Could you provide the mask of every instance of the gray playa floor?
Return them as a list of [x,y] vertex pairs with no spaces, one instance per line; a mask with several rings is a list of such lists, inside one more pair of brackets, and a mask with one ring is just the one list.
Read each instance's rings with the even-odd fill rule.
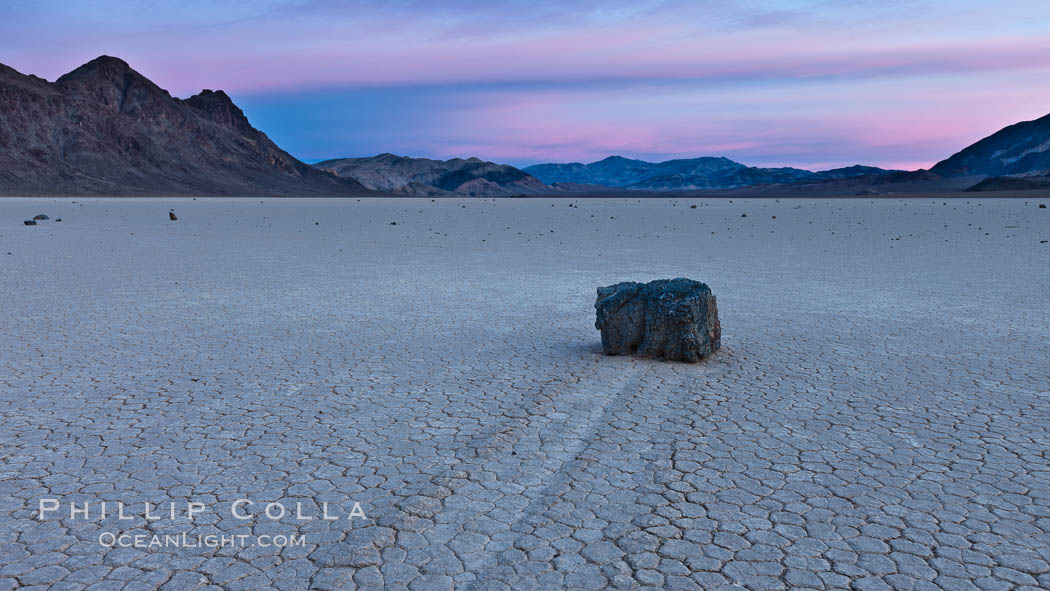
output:
[[[0,398],[0,589],[580,589],[1050,589],[1050,242],[1049,199],[963,199],[733,200],[550,200],[0,199]],[[597,285],[675,276],[706,280],[718,296],[724,334],[721,354],[696,366],[601,356],[592,306]],[[102,534],[174,537],[243,534],[248,545],[108,548]],[[124,502],[131,519],[99,518],[101,501]],[[299,545],[260,546],[258,536],[302,535]],[[254,501],[248,521],[230,515],[233,501]],[[268,501],[290,509],[282,520],[259,515]],[[38,212],[65,219],[25,228],[21,222]],[[69,504],[91,502],[89,518],[69,517]],[[55,499],[61,508],[38,519],[39,499]],[[207,507],[191,523],[184,513],[188,500]],[[163,519],[145,520],[146,501],[163,507]],[[348,518],[356,501],[369,519]],[[320,518],[326,501],[337,521]],[[315,519],[297,519],[295,503]]]

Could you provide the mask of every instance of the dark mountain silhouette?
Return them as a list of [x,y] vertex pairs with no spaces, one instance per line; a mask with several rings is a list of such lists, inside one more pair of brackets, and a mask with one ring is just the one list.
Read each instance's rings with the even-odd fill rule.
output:
[[102,56],[85,64],[51,83],[0,64],[0,194],[15,195],[75,194],[80,195],[336,195],[370,193],[357,182],[317,170],[290,156],[254,127],[224,92],[207,90],[184,100],[175,98],[117,58]]
[[1050,114],[1039,119],[1018,123],[1005,128],[969,146],[932,167],[930,171],[945,177],[979,175],[991,177],[1014,175],[1038,175],[1050,173]]
[[511,166],[483,161],[477,158],[442,160],[408,157],[385,153],[373,157],[332,159],[313,164],[317,169],[329,171],[341,177],[353,178],[369,189],[391,193],[411,195],[507,195],[544,193],[558,190],[541,182],[531,175]]
[[773,168],[750,167],[723,157],[705,157],[689,159],[678,159],[655,163],[615,156],[611,156],[595,163],[541,164],[522,169],[545,183],[581,183],[629,189],[660,190],[703,189],[725,189],[772,184],[786,184],[807,181],[833,180],[890,173],[877,167],[855,166],[818,172],[789,167]]
[[1004,191],[1037,190],[1050,190],[1050,176],[1028,177],[1015,177],[1006,176],[1002,177],[990,177],[965,190],[971,192]]

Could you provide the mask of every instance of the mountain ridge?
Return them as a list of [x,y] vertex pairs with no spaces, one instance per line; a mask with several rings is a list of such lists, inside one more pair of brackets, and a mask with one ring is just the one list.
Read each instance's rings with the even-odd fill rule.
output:
[[1050,173],[1050,114],[1034,120],[1019,122],[1005,127],[994,133],[981,139],[931,167],[930,171],[945,176],[982,175],[989,177],[1023,175],[1044,175]]
[[534,177],[512,166],[482,160],[476,157],[441,160],[403,156],[387,153],[369,157],[328,159],[314,164],[315,168],[331,172],[339,177],[353,178],[367,188],[395,194],[425,196],[446,195],[460,195],[467,196],[535,194],[557,191]]
[[316,170],[283,151],[262,132],[254,128],[225,92],[206,90],[185,99],[176,98],[118,58],[101,55],[51,82],[0,64],[0,102],[6,106],[0,119],[0,195],[329,195],[370,194],[360,183]]

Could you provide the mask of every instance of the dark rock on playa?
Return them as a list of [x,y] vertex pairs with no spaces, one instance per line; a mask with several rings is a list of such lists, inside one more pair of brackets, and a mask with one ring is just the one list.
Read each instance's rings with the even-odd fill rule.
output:
[[34,226],[38,225],[36,220],[25,220],[23,225],[30,226]]
[[42,220],[47,220],[51,219],[45,214],[38,214],[31,219],[39,221]]
[[631,354],[649,358],[661,358],[673,361],[697,362],[719,349],[721,332],[717,312],[716,298],[706,284],[689,279],[678,278],[652,281],[648,283],[627,282],[597,288],[596,313],[596,328],[601,331],[603,351],[608,355]]

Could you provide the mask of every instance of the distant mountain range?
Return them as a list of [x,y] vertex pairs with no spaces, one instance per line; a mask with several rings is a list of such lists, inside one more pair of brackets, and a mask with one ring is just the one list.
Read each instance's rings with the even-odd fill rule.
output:
[[185,100],[174,98],[119,59],[102,55],[52,82],[0,66],[0,195],[339,195],[371,193],[358,182],[314,169],[280,149],[265,134],[252,127],[240,109],[221,91],[206,90]]
[[702,158],[671,160],[657,163],[612,156],[594,163],[542,164],[525,167],[524,171],[547,183],[588,183],[628,189],[656,190],[727,189],[768,185],[810,185],[820,183],[834,187],[860,187],[873,192],[897,185],[924,190],[955,190],[958,182],[973,182],[972,191],[1050,189],[1050,114],[1039,119],[1009,126],[938,163],[929,170],[905,172],[860,165],[816,172],[795,168],[766,168],[750,167],[726,158]]
[[759,185],[793,183],[803,181],[831,180],[899,172],[874,167],[857,165],[849,167],[817,172],[792,167],[772,168],[749,167],[724,157],[707,157],[671,160],[655,163],[616,156],[612,156],[593,163],[541,164],[522,169],[545,183],[571,183],[594,184],[627,189],[656,190],[705,189],[726,189]]
[[331,172],[341,177],[354,179],[367,188],[387,193],[424,196],[447,195],[505,195],[545,193],[554,190],[533,176],[511,166],[483,161],[477,158],[442,160],[406,157],[385,153],[373,157],[332,159],[313,164],[316,168]]
[[802,194],[807,191],[873,193],[960,190],[1018,190],[1050,187],[1050,117],[1011,125],[925,170],[905,172],[860,165],[816,172],[797,168],[753,168],[723,157],[702,157],[653,163],[614,155],[594,163],[540,164],[521,169],[476,158],[439,160],[382,154],[373,157],[329,159],[311,166],[291,157],[254,126],[224,92],[207,90],[186,99],[175,98],[117,58],[101,56],[51,82],[0,65],[0,195],[423,195],[427,196],[522,195],[632,191],[755,190],[768,194],[784,191]]
[[426,196],[455,195],[520,195],[599,192],[614,190],[637,190],[658,191],[692,189],[728,189],[751,186],[832,180],[884,175],[896,172],[874,167],[858,166],[818,172],[794,168],[762,168],[750,167],[725,158],[707,157],[652,163],[615,156],[590,164],[541,164],[520,169],[507,165],[484,161],[477,158],[441,160],[400,156],[386,153],[371,157],[331,159],[313,164],[316,168],[356,180],[369,189],[392,194]]

